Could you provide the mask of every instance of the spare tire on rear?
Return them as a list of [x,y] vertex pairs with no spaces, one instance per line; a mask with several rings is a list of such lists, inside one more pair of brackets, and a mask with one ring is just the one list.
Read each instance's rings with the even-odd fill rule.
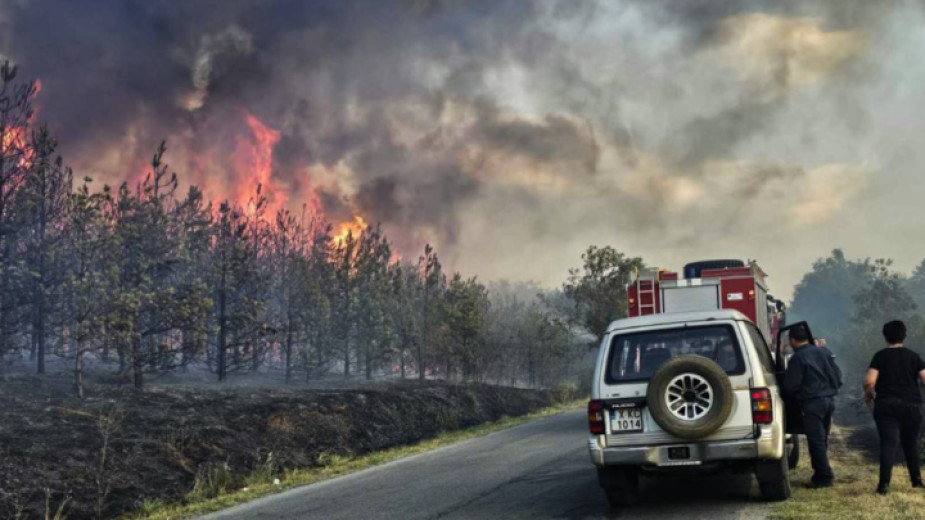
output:
[[662,364],[649,381],[646,398],[650,414],[657,424],[668,433],[684,439],[696,439],[704,437],[714,432],[724,424],[732,412],[734,395],[729,377],[718,364],[707,358],[694,355],[674,357]]

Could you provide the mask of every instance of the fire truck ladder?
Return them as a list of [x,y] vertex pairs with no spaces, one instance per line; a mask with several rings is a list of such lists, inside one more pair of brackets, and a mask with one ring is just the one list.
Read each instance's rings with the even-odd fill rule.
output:
[[[658,311],[656,304],[656,286],[655,279],[646,279],[648,280],[637,279],[636,284],[638,302],[639,314],[641,316],[648,314],[656,314]],[[644,295],[649,296],[648,302],[647,304]],[[643,281],[647,281],[647,288],[643,285]]]

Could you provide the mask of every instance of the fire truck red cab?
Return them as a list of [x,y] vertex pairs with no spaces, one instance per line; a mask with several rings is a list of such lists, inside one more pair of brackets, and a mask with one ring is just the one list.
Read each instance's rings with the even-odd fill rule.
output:
[[740,260],[711,260],[690,263],[685,266],[682,277],[676,272],[656,268],[639,271],[627,288],[629,318],[654,314],[727,309],[739,311],[753,321],[770,344],[777,330],[784,325],[785,316],[783,303],[769,295],[764,271],[754,261],[744,262]]

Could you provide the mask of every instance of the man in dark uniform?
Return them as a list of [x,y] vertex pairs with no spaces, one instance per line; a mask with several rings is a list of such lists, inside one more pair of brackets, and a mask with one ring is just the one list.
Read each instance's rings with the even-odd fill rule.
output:
[[816,488],[833,486],[834,475],[828,460],[827,451],[828,437],[835,408],[834,398],[842,384],[842,374],[835,362],[834,356],[827,348],[822,346],[809,348],[808,334],[804,327],[799,326],[789,330],[789,340],[794,353],[789,362],[782,386],[783,392],[799,401],[802,411],[805,432],[814,472],[810,486]]

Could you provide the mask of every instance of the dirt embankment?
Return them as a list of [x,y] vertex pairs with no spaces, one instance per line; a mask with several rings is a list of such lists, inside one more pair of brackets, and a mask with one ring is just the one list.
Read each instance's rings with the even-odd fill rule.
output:
[[123,388],[97,388],[82,402],[27,380],[0,385],[0,518],[45,516],[46,499],[52,512],[66,499],[67,518],[109,518],[139,507],[147,500],[180,500],[198,486],[242,486],[246,477],[256,471],[280,472],[319,465],[330,455],[359,454],[423,440],[445,431],[532,412],[557,401],[551,392],[477,385],[460,386],[434,383],[408,383],[353,390],[322,391],[237,389],[224,391],[175,388],[153,388],[139,394]]

